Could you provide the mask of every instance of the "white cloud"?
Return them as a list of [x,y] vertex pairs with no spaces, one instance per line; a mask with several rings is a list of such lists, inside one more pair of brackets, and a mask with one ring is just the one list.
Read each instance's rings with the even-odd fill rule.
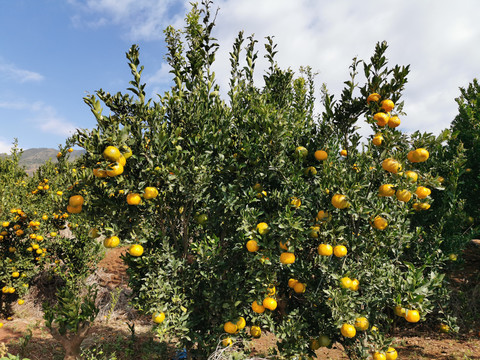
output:
[[163,31],[168,25],[173,24],[181,25],[184,14],[188,7],[188,1],[168,0],[89,0],[85,1],[75,0],[69,0],[69,3],[75,6],[80,11],[72,19],[73,24],[77,26],[86,26],[95,28],[108,25],[117,25],[125,29],[125,36],[130,40],[136,41],[143,40],[156,40],[163,39]]
[[34,127],[45,133],[47,133],[64,136],[70,136],[75,132],[76,127],[58,114],[55,108],[42,102],[28,102],[24,101],[12,102],[4,102],[0,102],[0,108],[11,110],[22,110],[27,111],[31,114],[26,116],[26,120]]
[[11,143],[7,143],[7,142],[1,139],[0,140],[0,153],[5,153],[9,154],[11,149],[13,145]]
[[3,78],[8,80],[12,80],[20,83],[31,82],[38,82],[43,80],[45,78],[41,74],[31,71],[19,68],[16,65],[5,62],[1,57],[0,59],[0,80]]

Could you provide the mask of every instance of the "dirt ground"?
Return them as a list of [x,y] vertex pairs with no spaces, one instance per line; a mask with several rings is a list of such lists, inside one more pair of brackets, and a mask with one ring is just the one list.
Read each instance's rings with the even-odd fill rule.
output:
[[[81,348],[88,349],[88,359],[125,359],[171,359],[175,349],[169,349],[167,345],[159,342],[151,331],[151,323],[148,318],[140,316],[128,306],[129,291],[126,285],[127,277],[126,268],[119,256],[126,248],[108,250],[106,256],[101,262],[95,278],[89,281],[97,281],[103,289],[99,292],[100,314]],[[399,354],[398,359],[420,360],[424,359],[449,360],[457,360],[480,359],[480,328],[454,335],[440,333],[434,328],[429,328],[425,323],[401,331],[402,336],[394,336],[394,345]],[[63,351],[59,343],[54,340],[44,326],[40,306],[26,305],[33,303],[34,298],[27,298],[24,306],[15,305],[15,315],[11,321],[2,320],[4,325],[0,330],[0,357],[6,353],[20,354],[32,360],[63,359]],[[457,286],[469,286],[469,282],[477,282],[480,277],[480,246],[473,244],[465,251],[466,264],[451,276]],[[256,340],[253,345],[252,356],[264,358],[275,342],[274,337],[269,333]],[[335,344],[331,349],[318,349],[316,358],[333,360],[348,359],[339,344]],[[104,354],[114,354],[107,358]]]

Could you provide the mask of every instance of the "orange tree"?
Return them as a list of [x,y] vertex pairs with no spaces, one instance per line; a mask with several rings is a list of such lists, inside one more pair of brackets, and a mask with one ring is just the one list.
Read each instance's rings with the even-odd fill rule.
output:
[[[212,68],[218,46],[211,34],[214,25],[208,0],[201,9],[194,4],[183,32],[169,27],[165,30],[173,87],[156,101],[146,99],[137,45],[126,54],[133,77],[127,94],[113,94],[100,90],[84,99],[99,123],[93,130],[81,130],[70,140],[87,151],[77,166],[85,167],[71,191],[84,194],[85,202],[80,211],[92,227],[105,235],[105,247],[131,244],[125,256],[135,305],[143,312],[151,314],[159,334],[178,339],[178,346],[186,346],[189,356],[205,358],[222,338],[227,347],[236,339],[250,339],[268,331],[276,334],[279,357],[311,355],[316,348],[342,342],[350,358],[366,358],[373,353],[393,360],[398,355],[384,336],[396,317],[406,323],[417,322],[431,312],[444,279],[431,255],[413,250],[421,235],[410,220],[435,207],[428,191],[441,188],[435,163],[428,159],[441,140],[417,133],[413,138],[398,130],[403,115],[401,97],[409,67],[387,67],[385,42],[378,44],[370,61],[353,60],[351,75],[338,101],[323,88],[324,113],[317,117],[314,113],[314,76],[309,68],[301,69],[300,75],[279,68],[274,60],[276,45],[267,37],[265,56],[270,63],[261,88],[254,83],[254,69],[258,54],[253,37],[238,36],[230,53],[231,73],[227,102],[221,99]],[[362,118],[373,128],[372,136],[363,144],[356,128]],[[363,70],[364,86],[357,85],[358,70]],[[103,114],[102,104],[109,109],[109,115]]]

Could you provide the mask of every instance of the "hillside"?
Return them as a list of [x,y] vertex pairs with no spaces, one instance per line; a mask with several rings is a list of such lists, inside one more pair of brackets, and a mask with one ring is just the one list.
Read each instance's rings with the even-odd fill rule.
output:
[[[56,157],[58,150],[50,148],[33,148],[31,149],[24,150],[20,161],[20,164],[25,167],[25,169],[28,174],[32,174],[38,167],[45,163],[50,159],[54,162],[58,162]],[[85,152],[82,150],[75,150],[70,154],[69,159],[72,161],[80,156]],[[3,152],[0,157],[4,157],[9,156]]]

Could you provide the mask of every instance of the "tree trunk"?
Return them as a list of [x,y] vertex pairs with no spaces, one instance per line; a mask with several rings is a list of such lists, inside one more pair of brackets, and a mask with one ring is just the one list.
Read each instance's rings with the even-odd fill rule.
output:
[[64,360],[76,360],[80,359],[81,351],[81,345],[83,341],[88,334],[90,329],[90,323],[80,325],[78,332],[74,333],[67,332],[65,335],[61,335],[56,328],[50,328],[51,335],[59,342],[60,342],[65,351]]

